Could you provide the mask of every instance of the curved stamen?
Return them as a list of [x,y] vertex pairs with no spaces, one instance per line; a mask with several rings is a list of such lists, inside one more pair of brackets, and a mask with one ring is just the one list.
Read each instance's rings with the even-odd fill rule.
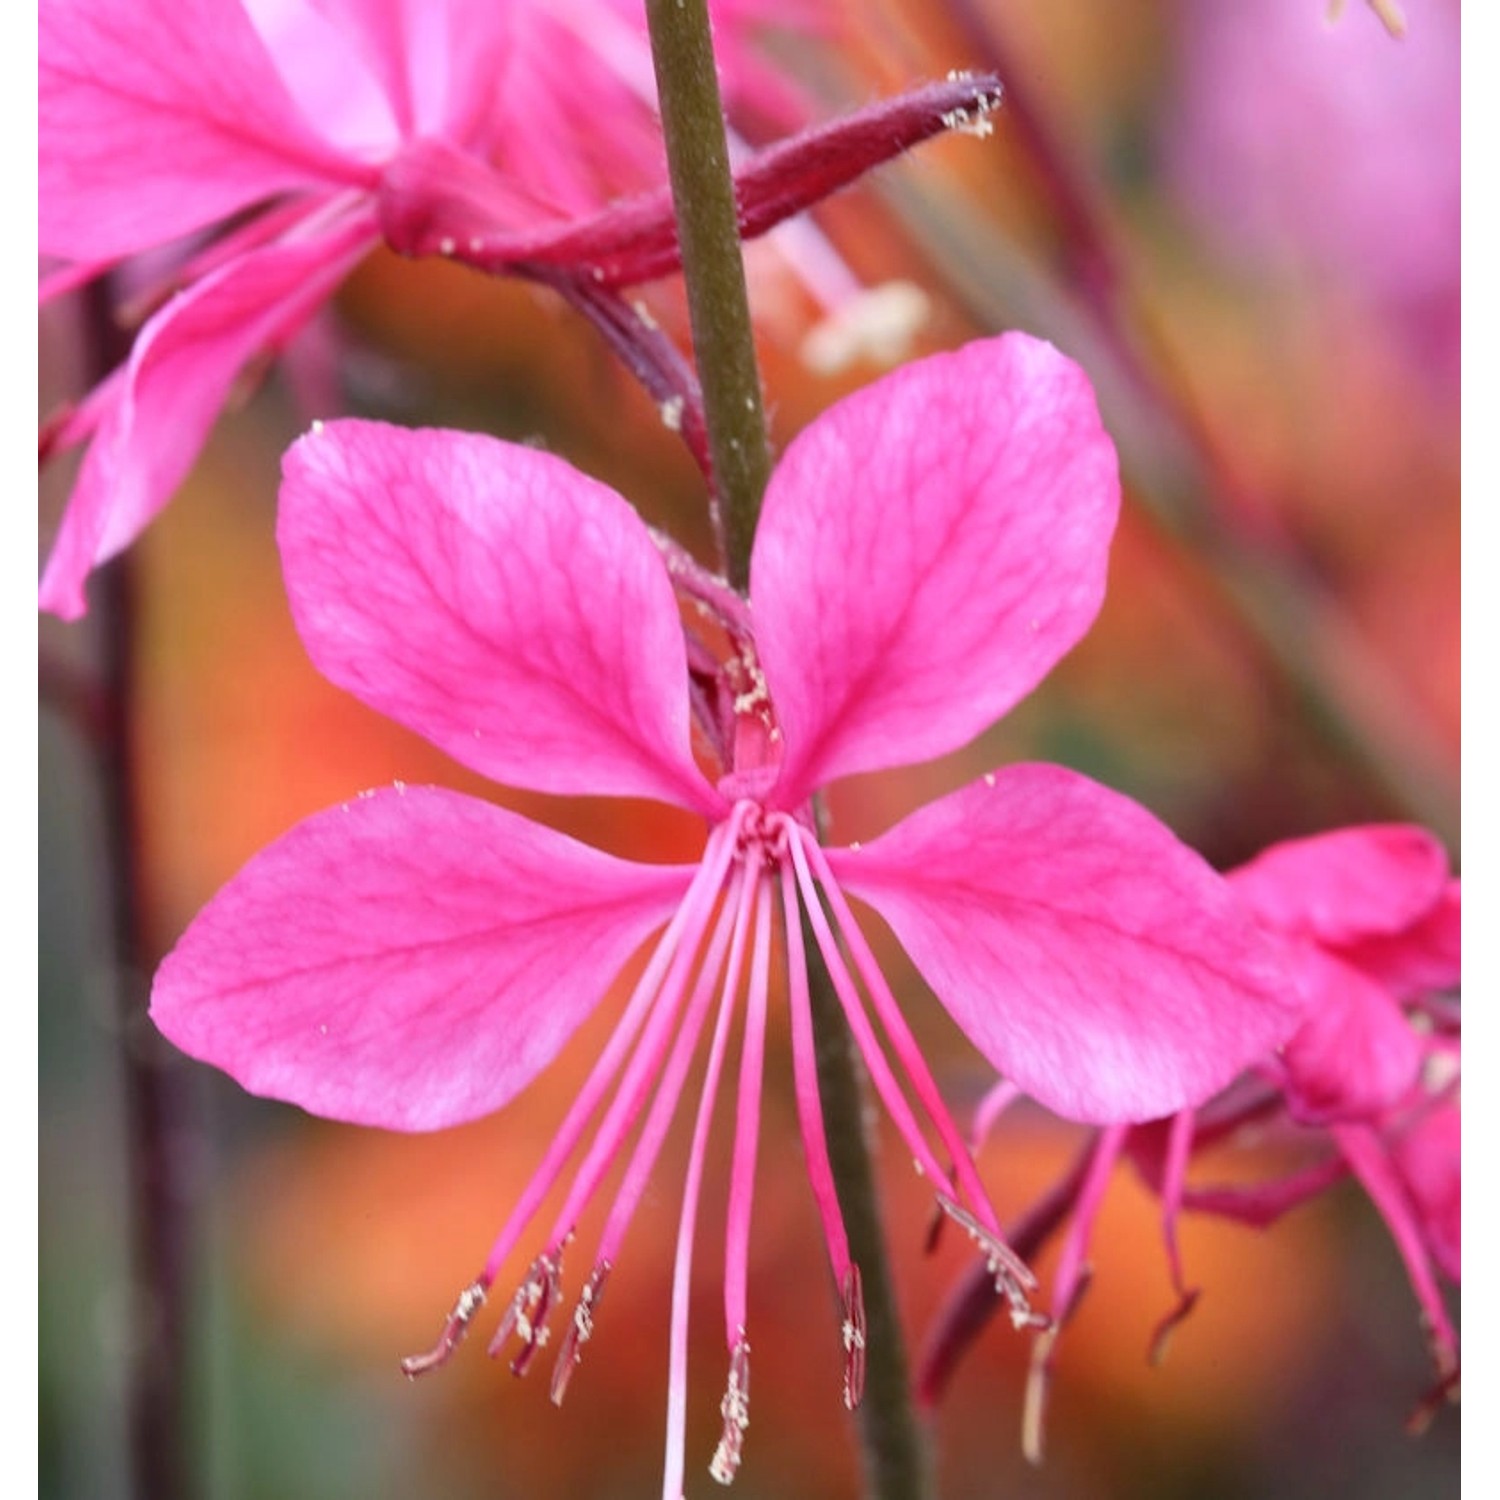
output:
[[732,1353],[737,1339],[742,1339],[747,1321],[748,1251],[757,1151],[764,1056],[771,934],[771,892],[768,880],[759,879],[756,869],[755,937],[742,1047],[736,1125],[727,1211],[725,1282],[726,1335]]
[[[682,1092],[682,1087],[714,994],[736,983],[742,961],[750,901],[747,897],[760,854],[751,849],[749,867],[732,877],[709,951],[697,976],[697,983],[658,1084],[654,1100],[610,1210],[598,1246],[599,1259],[614,1262],[653,1169]],[[729,947],[729,963],[724,967],[724,950]]]
[[836,992],[879,1095],[914,1156],[918,1168],[955,1201],[960,1194],[927,1143],[892,1072],[862,1006],[856,989],[828,923],[808,867],[802,838],[792,838],[789,846],[805,908]]
[[918,1046],[820,847],[808,834],[803,840],[808,858],[839,925],[839,930],[881,1022],[916,1091],[918,1097],[954,1161],[954,1169],[979,1218],[992,1233],[999,1235],[998,1219],[975,1169],[968,1146],[946,1105]]
[[1170,1336],[1195,1307],[1200,1291],[1185,1285],[1177,1224],[1183,1204],[1187,1168],[1192,1148],[1196,1121],[1196,1111],[1187,1108],[1173,1116],[1169,1128],[1159,1190],[1162,1212],[1162,1231],[1172,1285],[1178,1299],[1177,1304],[1158,1323],[1150,1345],[1149,1360],[1154,1364],[1162,1362]]
[[567,1332],[561,1345],[551,1380],[550,1396],[554,1405],[561,1406],[573,1373],[581,1362],[583,1346],[593,1337],[595,1315],[603,1299],[603,1290],[613,1266],[608,1260],[601,1260],[595,1267],[583,1288]]
[[487,1288],[552,1187],[616,1075],[644,1020],[656,1004],[663,975],[681,949],[696,949],[734,851],[740,820],[734,814],[710,834],[701,863],[678,909],[662,935],[613,1032],[538,1167],[491,1248],[478,1282]]
[[477,1281],[463,1289],[448,1316],[438,1340],[431,1350],[421,1355],[409,1356],[401,1361],[402,1373],[413,1379],[440,1367],[447,1362],[467,1333],[472,1319],[486,1301],[486,1287]]
[[809,1179],[821,1221],[834,1280],[841,1289],[844,1305],[842,1332],[845,1354],[844,1401],[849,1410],[857,1406],[863,1393],[865,1357],[865,1324],[860,1272],[849,1256],[848,1242],[830,1162],[818,1086],[806,960],[795,879],[789,862],[783,861],[780,871],[783,922],[787,959],[789,1020],[791,1033],[795,1100]]
[[729,1485],[736,1476],[742,1458],[744,1439],[749,1423],[749,1396],[750,1392],[749,1345],[741,1328],[738,1337],[731,1343],[731,1357],[726,1389],[720,1408],[723,1424],[721,1437],[709,1466],[710,1475],[721,1485]]
[[[743,950],[743,931],[737,924],[730,967],[726,975],[699,1104],[689,1156],[675,1258],[671,1316],[664,1500],[679,1500],[683,1490],[687,1380],[687,1342],[693,1241],[708,1137],[727,1043],[739,976],[737,961]],[[748,916],[749,902],[741,901],[740,912]]]
[[1044,1439],[1045,1409],[1060,1330],[1072,1316],[1088,1286],[1089,1272],[1084,1260],[1107,1187],[1131,1126],[1118,1123],[1100,1130],[1060,1253],[1053,1280],[1052,1326],[1044,1330],[1034,1345],[1023,1414],[1023,1451],[1033,1464],[1041,1462]]

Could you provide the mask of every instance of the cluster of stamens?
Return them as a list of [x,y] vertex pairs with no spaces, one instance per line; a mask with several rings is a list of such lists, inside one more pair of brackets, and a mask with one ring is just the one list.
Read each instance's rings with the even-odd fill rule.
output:
[[[822,1126],[803,921],[824,963],[881,1098],[937,1193],[939,1205],[977,1245],[1017,1328],[1046,1329],[1049,1320],[1030,1311],[1036,1280],[1002,1238],[968,1152],[811,829],[789,812],[767,805],[766,766],[731,773],[720,786],[733,807],[714,830],[679,909],[662,934],[604,1051],[490,1253],[484,1272],[460,1297],[434,1350],[403,1363],[413,1377],[445,1362],[459,1343],[499,1269],[596,1120],[593,1136],[547,1239],[511,1298],[488,1349],[493,1358],[518,1338],[511,1370],[524,1376],[548,1342],[548,1321],[562,1301],[562,1257],[573,1226],[623,1152],[626,1166],[600,1240],[598,1258],[561,1338],[551,1378],[551,1399],[560,1405],[592,1337],[603,1289],[705,1038],[711,1033],[689,1160],[674,1278],[668,1430],[669,1487],[679,1482],[685,1411],[688,1296],[697,1207],[713,1116],[736,1012],[744,1015],[726,1231],[725,1316],[730,1359],[721,1435],[709,1468],[715,1480],[728,1485],[740,1467],[749,1417],[749,1348],[745,1326],[750,1227],[774,930],[784,946],[798,1116],[812,1184],[841,1301],[842,1399],[851,1411],[860,1404],[865,1384],[868,1334],[860,1271],[850,1255]],[[905,1069],[906,1080],[949,1152],[954,1168],[945,1171],[885,1054],[877,1024]]]

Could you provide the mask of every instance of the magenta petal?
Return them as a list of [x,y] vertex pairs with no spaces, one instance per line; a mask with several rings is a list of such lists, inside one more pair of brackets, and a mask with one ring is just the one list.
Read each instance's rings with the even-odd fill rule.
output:
[[771,479],[753,555],[751,588],[760,654],[786,743],[777,803],[790,807],[835,776],[929,759],[967,743],[1028,692],[1087,630],[1102,603],[1108,550],[1119,504],[1118,466],[1084,371],[1042,341],[1011,333],[907,366],[830,409],[793,442]]
[[40,605],[66,619],[79,618],[86,610],[83,585],[93,568],[125,548],[164,506],[193,463],[243,366],[257,353],[274,348],[289,338],[329,295],[372,244],[372,225],[353,221],[330,235],[255,250],[226,266],[168,304],[142,330],[97,429],[72,494],[40,585]]
[[287,451],[277,531],[293,613],[310,655],[326,676],[484,775],[549,793],[648,795],[714,814],[723,804],[691,759],[684,633],[666,569],[643,524],[622,497],[554,456],[485,436],[344,420],[316,429]]
[[477,1117],[508,1101],[542,1069],[604,994],[629,955],[673,909],[687,888],[692,869],[622,862],[488,803],[438,789],[398,787],[369,793],[307,820],[253,859],[204,909],[156,974],[150,1013],[161,1031],[182,1050],[220,1067],[254,1093],[283,1099],[330,1118],[407,1130],[435,1129]]
[[1415,1083],[1422,1058],[1422,1042],[1391,995],[1355,970],[1308,944],[1298,958],[1298,971],[1307,1002],[1304,1022],[1284,1048],[1288,1100],[1296,1117],[1304,1123],[1369,1118],[1394,1105]]
[[1409,825],[1378,825],[1351,828],[1274,845],[1229,876],[1239,894],[1265,922],[1286,933],[1305,936],[1329,945],[1351,944],[1367,938],[1398,933],[1424,917],[1441,901],[1448,883],[1448,858],[1440,842],[1422,828]]
[[1094,1123],[1153,1119],[1200,1102],[1285,1039],[1298,1022],[1299,1006],[1279,961],[1224,881],[1141,806],[1063,768],[1033,765],[1009,768],[927,806],[860,850],[829,851],[838,880],[886,919],[942,1003],[989,1061],[1035,1099],[1065,1117]]
[[1455,879],[1448,882],[1440,899],[1423,917],[1401,931],[1367,938],[1338,948],[1339,956],[1404,1001],[1455,989],[1461,981],[1461,882]]
[[370,169],[341,155],[313,133],[290,96],[239,0],[48,0],[39,10],[39,244],[43,253],[75,260],[110,260],[170,240],[285,190],[369,181]]
[[1456,1283],[1461,1280],[1461,1115],[1458,1105],[1436,1109],[1394,1145],[1393,1158],[1415,1206],[1428,1247],[1439,1268]]

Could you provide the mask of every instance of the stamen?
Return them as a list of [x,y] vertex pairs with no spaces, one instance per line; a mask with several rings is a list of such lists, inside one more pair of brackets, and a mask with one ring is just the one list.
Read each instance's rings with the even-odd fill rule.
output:
[[1013,1325],[1017,1330],[1025,1328],[1046,1329],[1051,1325],[1048,1318],[1032,1310],[1027,1296],[1040,1285],[1031,1270],[999,1236],[983,1226],[969,1211],[942,1191],[936,1196],[939,1205],[969,1236],[984,1256],[987,1270],[995,1279],[995,1289],[1007,1300]]
[[936,1182],[941,1190],[956,1198],[958,1192],[928,1145],[879,1045],[821,905],[809,868],[806,855],[811,839],[793,838],[788,842],[804,906],[837,995],[880,1098],[914,1156],[919,1171]]
[[646,969],[634,989],[621,1018],[543,1158],[491,1248],[483,1273],[486,1282],[491,1281],[545,1199],[614,1079],[644,1022],[659,1015],[662,978],[683,949],[695,951],[710,917],[712,904],[733,855],[737,830],[733,816],[711,834],[699,869],[695,874],[680,905],[656,945]]
[[[695,987],[664,1068],[645,1124],[633,1150],[603,1230],[599,1250],[600,1258],[614,1263],[651,1174],[680,1099],[686,1075],[694,1055],[712,999],[720,983],[726,947],[733,943],[730,953],[730,973],[738,975],[748,903],[745,897],[747,876],[737,873],[732,879],[708,952],[698,974]],[[635,1113],[644,1099],[644,1080]],[[621,1128],[621,1136],[634,1118],[633,1114]]]
[[691,1141],[676,1248],[670,1321],[668,1407],[663,1493],[667,1500],[676,1500],[683,1492],[687,1381],[687,1352],[693,1242],[709,1133],[729,1034],[749,912],[749,901],[741,899],[728,963]]
[[745,904],[753,887],[756,893],[755,918],[756,926],[745,1017],[726,1226],[725,1292],[726,1332],[731,1339],[746,1325],[749,1245],[759,1130],[768,995],[771,930],[771,889],[769,879],[759,879],[759,858],[753,854],[747,862]]
[[732,1352],[726,1391],[720,1406],[723,1423],[722,1435],[709,1466],[710,1475],[721,1485],[729,1485],[735,1477],[741,1462],[745,1434],[749,1424],[749,1360],[750,1348],[742,1329]]
[[553,1404],[561,1406],[573,1373],[581,1362],[583,1347],[593,1336],[593,1319],[602,1301],[604,1286],[613,1267],[607,1259],[596,1265],[582,1291],[557,1357],[552,1376],[550,1395]]
[[795,1100],[810,1182],[820,1216],[835,1283],[846,1285],[851,1269],[847,1238],[832,1173],[823,1121],[817,1076],[804,943],[794,874],[785,861],[780,868],[783,921],[788,977],[788,1003],[792,1045]]
[[845,1408],[852,1411],[857,1408],[863,1396],[866,1368],[867,1325],[862,1293],[862,1278],[857,1264],[851,1264],[842,1286],[843,1316],[841,1331],[845,1356],[843,1395]]
[[971,1153],[938,1088],[923,1055],[846,900],[823,851],[811,837],[800,841],[827,899],[838,930],[894,1051],[905,1069],[920,1102],[937,1131],[953,1163],[954,1173],[984,1224],[993,1232],[998,1231],[998,1220],[974,1166]]
[[462,1290],[449,1314],[438,1340],[432,1349],[424,1354],[406,1357],[401,1362],[402,1372],[412,1379],[435,1370],[446,1363],[468,1332],[469,1324],[486,1300],[486,1283],[476,1280]]
[[519,1377],[527,1372],[537,1353],[548,1341],[546,1322],[561,1295],[561,1253],[543,1253],[534,1260],[525,1278],[517,1290],[488,1348],[489,1357],[498,1357],[513,1330],[523,1343],[511,1365],[511,1372]]
[[1058,1309],[1055,1321],[1046,1324],[1033,1344],[1023,1406],[1022,1445],[1024,1455],[1032,1465],[1041,1465],[1044,1456],[1046,1412],[1058,1341],[1062,1330],[1076,1313],[1092,1280],[1092,1272],[1085,1266],[1069,1282],[1066,1302]]

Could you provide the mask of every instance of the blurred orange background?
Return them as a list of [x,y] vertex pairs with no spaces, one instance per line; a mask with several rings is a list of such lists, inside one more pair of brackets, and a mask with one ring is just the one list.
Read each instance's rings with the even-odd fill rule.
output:
[[[1091,634],[1024,706],[965,753],[905,775],[861,778],[834,791],[833,819],[854,838],[1002,760],[1056,759],[1137,797],[1222,867],[1277,839],[1351,822],[1423,816],[1458,848],[1458,386],[1438,329],[1360,281],[1358,241],[1340,259],[1327,235],[1226,248],[1207,203],[1175,166],[1175,137],[1210,125],[1192,115],[1213,7],[1156,0],[1012,0],[959,7],[852,3],[845,44],[782,50],[828,110],[1002,55],[1051,130],[1112,249],[1120,327],[1151,379],[1134,376],[1086,295],[1051,181],[1004,108],[990,140],[942,140],[819,211],[818,223],[865,285],[913,282],[928,304],[911,356],[1014,325],[1053,339],[1091,369],[1123,455],[1128,493],[1105,610]],[[550,1138],[609,1018],[606,1005],[540,1082],[498,1117],[435,1137],[400,1137],[311,1121],[183,1060],[177,1154],[192,1186],[192,1427],[181,1440],[213,1497],[619,1496],[659,1489],[670,1267],[686,1131],[669,1142],[564,1409],[483,1356],[483,1330],[439,1376],[408,1386],[396,1361],[428,1345]],[[1145,1362],[1152,1328],[1172,1302],[1153,1200],[1122,1168],[1093,1238],[1094,1285],[1061,1345],[1045,1466],[1031,1470],[1018,1451],[1026,1342],[997,1321],[964,1366],[932,1429],[942,1496],[1393,1496],[1457,1493],[1458,1414],[1447,1410],[1419,1442],[1401,1424],[1428,1381],[1415,1307],[1377,1215],[1348,1187],[1262,1233],[1189,1218],[1182,1231],[1190,1281],[1206,1291],[1160,1369]],[[278,454],[305,424],[295,380],[273,377],[225,419],[185,490],[139,546],[138,882],[158,956],[241,862],[308,813],[391,779],[442,784],[507,803],[604,848],[662,859],[690,857],[702,832],[646,804],[532,797],[487,784],[321,680],[304,657],[282,597],[273,533]],[[121,1339],[127,1336],[117,1054],[105,905],[107,859],[88,735],[64,700],[44,698],[42,729],[42,1493],[58,1497],[121,1495]],[[482,428],[563,452],[707,558],[701,486],[677,440],[587,327],[546,293],[377,253],[347,285],[326,331],[350,408],[391,420]],[[753,1417],[738,1494],[840,1497],[858,1494],[854,1434],[840,1402],[836,1312],[795,1134],[784,1024],[774,1027],[749,1289],[758,1324]],[[798,352],[821,315],[791,253],[767,241],[750,258],[775,443],[882,367],[870,358],[815,374]],[[959,1234],[923,1254],[931,1199],[891,1138],[881,1141],[885,1210],[912,1344],[968,1260]],[[688,1472],[690,1493],[705,1494],[724,1370],[717,1311],[722,1187],[711,1171],[697,1261]],[[1075,1135],[1032,1113],[1003,1128],[980,1162],[1002,1214],[1019,1212],[1072,1157]],[[987,1085],[983,1066],[908,972],[901,999],[950,1099],[967,1111]],[[43,621],[44,666],[91,671],[100,627]],[[44,392],[74,391],[74,331],[64,310],[43,323]],[[1328,66],[1401,66],[1402,47],[1357,3],[1339,21],[1390,56]],[[1305,650],[1289,669],[1253,617],[1269,598],[1284,635],[1308,623]],[[1456,18],[1410,0],[1409,29],[1451,27],[1457,97]],[[685,338],[676,286],[647,293],[662,322]],[[1299,665],[1354,714],[1354,750]],[[1353,150],[1332,125],[1302,150]],[[1293,109],[1268,77],[1264,109]],[[1434,140],[1427,172],[1455,171]],[[587,1270],[587,1226],[570,1283]]]

